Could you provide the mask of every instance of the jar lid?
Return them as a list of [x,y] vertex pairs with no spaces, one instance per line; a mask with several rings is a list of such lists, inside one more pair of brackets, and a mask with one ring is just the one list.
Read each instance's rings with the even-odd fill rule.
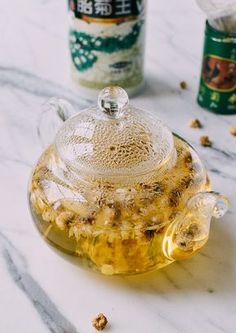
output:
[[80,112],[65,122],[56,135],[56,147],[61,158],[68,166],[79,172],[92,175],[117,176],[132,176],[145,173],[162,166],[167,163],[174,149],[173,136],[169,129],[163,125],[161,121],[153,114],[129,105],[129,101],[127,93],[120,87],[113,86],[103,89],[100,93],[98,99],[98,106],[87,109]]

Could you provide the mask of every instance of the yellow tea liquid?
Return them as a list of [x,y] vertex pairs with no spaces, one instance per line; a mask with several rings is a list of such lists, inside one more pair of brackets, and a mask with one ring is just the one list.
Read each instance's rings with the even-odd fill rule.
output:
[[[135,274],[160,268],[170,263],[176,258],[167,257],[164,248],[164,244],[167,230],[185,209],[188,199],[195,194],[209,189],[209,182],[206,171],[194,150],[182,139],[176,136],[174,138],[177,157],[174,167],[166,171],[153,170],[148,174],[122,183],[110,181],[92,177],[83,177],[68,168],[58,156],[54,145],[50,146],[42,155],[33,173],[29,190],[29,197],[30,205],[36,226],[43,237],[52,245],[62,251],[85,259],[97,270],[107,275],[118,274]],[[188,255],[192,251],[188,244],[182,243],[182,251]],[[187,230],[190,240],[195,231]]]

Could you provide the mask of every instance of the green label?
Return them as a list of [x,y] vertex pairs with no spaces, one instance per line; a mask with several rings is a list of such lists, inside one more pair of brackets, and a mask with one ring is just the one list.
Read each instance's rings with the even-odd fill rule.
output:
[[205,108],[217,113],[228,114],[236,113],[236,39],[228,36],[226,34],[218,32],[213,29],[207,24],[203,58],[199,92],[198,97],[198,103]]
[[[71,29],[70,34],[70,48],[71,52],[72,60],[76,69],[81,72],[86,71],[90,68],[97,62],[98,58],[97,54],[98,52],[102,53],[111,54],[120,51],[132,48],[139,38],[140,30],[142,26],[142,21],[141,21],[134,24],[133,25],[130,32],[126,35],[108,36],[109,37],[96,36],[86,33],[82,31],[76,31]],[[111,68],[112,66],[116,69],[120,69],[124,68],[130,64],[126,61],[121,61],[110,65]]]

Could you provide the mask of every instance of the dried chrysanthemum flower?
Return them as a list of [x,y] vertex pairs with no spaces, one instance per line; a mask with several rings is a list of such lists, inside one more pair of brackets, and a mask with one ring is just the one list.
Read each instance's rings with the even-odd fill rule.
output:
[[58,226],[59,229],[64,230],[73,219],[74,215],[72,212],[68,212],[66,211],[61,213],[59,213],[61,214],[57,216],[55,221],[57,226]]
[[184,90],[188,89],[187,88],[187,83],[185,81],[181,81],[180,84],[180,88]]
[[195,120],[191,120],[189,124],[189,127],[192,128],[202,128],[202,124],[201,123],[198,119],[193,119]]
[[200,139],[200,144],[205,147],[211,147],[212,145],[212,140],[211,142],[208,136],[201,136]]
[[92,323],[93,327],[99,331],[103,330],[106,326],[108,322],[108,321],[104,314],[101,313],[99,314],[93,319]]
[[230,129],[230,131],[231,135],[236,136],[236,126],[232,126]]

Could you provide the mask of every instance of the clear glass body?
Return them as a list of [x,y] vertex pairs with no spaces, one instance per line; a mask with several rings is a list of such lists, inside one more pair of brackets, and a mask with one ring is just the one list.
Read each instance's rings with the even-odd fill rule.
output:
[[[180,138],[175,136],[174,140],[177,153],[176,163],[172,169],[160,175],[154,170],[148,174],[132,180],[126,184],[119,183],[92,177],[85,177],[78,175],[77,182],[70,184],[70,175],[57,153],[55,146],[51,145],[42,155],[33,172],[29,188],[29,202],[36,226],[45,240],[58,249],[74,256],[79,256],[88,261],[90,265],[105,274],[132,274],[144,272],[162,267],[172,262],[176,258],[173,252],[171,258],[165,254],[164,247],[166,233],[169,227],[183,211],[189,198],[199,192],[209,190],[209,181],[205,169],[193,149],[184,141]],[[191,245],[182,243],[182,256],[188,256],[195,252],[197,248],[207,241],[208,231],[201,239],[198,244]],[[198,213],[196,213],[196,219],[195,230],[198,226]],[[188,236],[191,242],[191,231]]]

